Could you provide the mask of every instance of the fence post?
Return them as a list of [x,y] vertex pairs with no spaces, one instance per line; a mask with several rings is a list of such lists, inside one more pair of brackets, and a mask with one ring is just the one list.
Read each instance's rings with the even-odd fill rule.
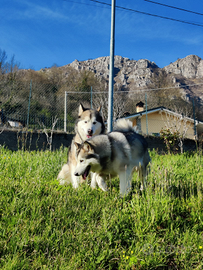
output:
[[147,108],[147,95],[145,92],[145,99],[146,113],[146,133],[148,136],[148,121]]
[[28,109],[27,122],[27,129],[29,126],[29,120],[30,106],[31,99],[32,87],[32,79],[30,82],[30,89],[29,96]]
[[65,91],[65,95],[64,108],[64,132],[67,132],[67,91]]
[[195,121],[196,123],[195,118],[195,110],[194,97],[193,100],[193,112],[194,126],[194,136],[196,136],[196,124]]
[[91,87],[91,110],[92,108],[92,85]]

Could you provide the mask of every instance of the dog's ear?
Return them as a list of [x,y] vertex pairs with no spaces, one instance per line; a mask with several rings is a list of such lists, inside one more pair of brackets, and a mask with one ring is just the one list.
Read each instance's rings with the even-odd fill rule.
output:
[[74,142],[75,146],[76,146],[76,150],[80,150],[79,149],[81,145],[82,144],[80,144],[76,142]]
[[79,108],[78,116],[82,116],[81,115],[85,110],[84,106],[80,103]]
[[93,147],[89,142],[85,141],[83,145],[83,148],[86,152],[91,153],[93,152]]
[[101,108],[101,104],[97,109],[98,112],[100,112],[102,107]]

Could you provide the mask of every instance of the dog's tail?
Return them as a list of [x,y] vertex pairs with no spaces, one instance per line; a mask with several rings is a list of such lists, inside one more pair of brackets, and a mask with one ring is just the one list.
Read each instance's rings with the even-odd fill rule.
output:
[[133,126],[133,124],[130,120],[122,119],[118,119],[116,122],[114,129],[114,131],[124,132],[128,132],[131,131],[137,133],[138,131],[136,126]]

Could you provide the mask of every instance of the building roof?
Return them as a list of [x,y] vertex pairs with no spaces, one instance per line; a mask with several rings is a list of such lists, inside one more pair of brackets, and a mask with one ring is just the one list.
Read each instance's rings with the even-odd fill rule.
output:
[[[182,116],[183,117],[181,114],[168,109],[162,106],[154,108],[148,110],[144,110],[140,112],[134,113],[136,114],[132,114],[122,117],[126,119],[131,119],[136,118],[140,116],[146,115],[146,114],[148,115],[156,112],[163,111],[167,113],[171,114],[178,117]],[[203,122],[199,120],[195,120],[196,125],[203,125]],[[184,117],[189,121],[195,122],[194,121],[194,119],[189,117]]]

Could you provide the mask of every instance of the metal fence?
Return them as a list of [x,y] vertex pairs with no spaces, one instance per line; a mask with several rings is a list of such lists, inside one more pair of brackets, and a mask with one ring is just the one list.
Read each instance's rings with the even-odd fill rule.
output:
[[[58,119],[54,129],[61,130],[70,133],[74,133],[74,124],[77,117],[79,104],[82,103],[84,107],[95,108],[102,106],[102,112],[104,120],[107,121],[108,107],[108,91],[100,91],[90,88],[88,92],[87,90],[78,92],[76,91],[68,92],[64,87],[63,91],[57,91],[57,88],[50,84],[41,84],[31,81],[18,84],[8,85],[0,85],[0,117],[1,125],[8,125],[21,128],[25,127],[29,129],[41,129],[45,127],[51,129],[56,118]],[[175,88],[167,88],[163,89],[148,89],[132,91],[114,91],[114,97],[113,118],[115,119],[132,114],[136,113],[136,104],[141,100],[144,104],[144,109],[150,110],[157,107],[163,106],[183,115],[196,119],[203,120],[203,101],[198,97],[185,94],[183,89]]]

